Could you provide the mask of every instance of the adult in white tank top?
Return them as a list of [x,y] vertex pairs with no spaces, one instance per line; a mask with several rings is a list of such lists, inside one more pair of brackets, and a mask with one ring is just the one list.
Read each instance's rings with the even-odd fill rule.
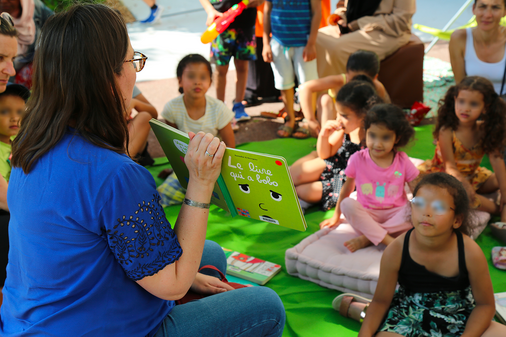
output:
[[[500,19],[506,15],[506,0],[475,0],[473,7],[473,13],[476,17],[477,27],[457,30],[452,34],[449,46],[451,63],[456,83],[459,83],[465,76],[481,76],[487,78],[492,82],[497,93],[501,94],[501,86],[506,64],[506,27],[500,26]],[[505,85],[502,94],[506,94],[506,83]]]

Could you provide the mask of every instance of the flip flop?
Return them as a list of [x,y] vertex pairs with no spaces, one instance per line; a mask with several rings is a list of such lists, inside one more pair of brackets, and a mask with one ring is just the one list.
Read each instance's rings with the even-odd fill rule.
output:
[[[299,125],[295,130],[292,135],[293,138],[300,139],[305,139],[310,137],[310,131],[308,128]],[[294,135],[297,133],[301,133],[304,135],[302,136],[298,136]]]
[[[357,320],[357,318],[351,317],[348,316],[349,309],[352,303],[355,302],[363,303],[367,304],[367,305],[371,303],[371,300],[356,294],[348,293],[343,293],[335,298],[332,303],[332,307],[341,314],[342,317],[351,318]],[[361,312],[365,314],[367,307]],[[361,317],[362,320],[365,317]]]
[[293,128],[287,125],[283,125],[278,128],[278,131],[283,131],[287,134],[285,136],[281,136],[277,131],[276,133],[277,137],[282,138],[288,138],[292,136],[293,132]]

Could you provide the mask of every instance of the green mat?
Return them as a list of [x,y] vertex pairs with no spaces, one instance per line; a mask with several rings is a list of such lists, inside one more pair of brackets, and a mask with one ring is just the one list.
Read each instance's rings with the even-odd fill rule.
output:
[[[332,217],[332,211],[324,213],[315,208],[310,209],[306,214],[308,228],[306,232],[300,232],[269,224],[240,217],[233,218],[221,209],[212,206],[210,212],[207,237],[225,247],[277,263],[283,265],[283,270],[266,285],[276,291],[285,306],[287,319],[283,336],[337,336],[341,337],[356,336],[360,327],[359,323],[342,317],[331,308],[331,302],[340,292],[321,287],[313,283],[288,275],[285,270],[285,251],[299,243],[302,239],[319,230],[319,223],[325,218]],[[312,138],[307,140],[282,139],[244,144],[238,147],[242,149],[284,156],[290,164],[299,158],[315,149],[316,140]],[[490,260],[491,248],[502,244],[491,237],[490,231],[488,227],[477,240],[488,259],[495,292],[506,292],[506,272],[495,269]],[[435,147],[432,143],[432,124],[416,128],[416,144],[404,150],[412,157],[427,159],[432,157]],[[160,165],[149,168],[158,184],[162,182],[156,176],[161,169],[168,167],[166,160],[159,158],[155,163]],[[165,209],[168,220],[174,225],[180,206],[173,206]],[[490,168],[490,163],[486,159],[483,164]]]

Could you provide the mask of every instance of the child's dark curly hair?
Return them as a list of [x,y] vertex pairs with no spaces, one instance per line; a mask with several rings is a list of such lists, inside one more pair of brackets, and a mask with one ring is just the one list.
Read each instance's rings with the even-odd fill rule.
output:
[[[181,79],[185,68],[186,68],[188,64],[200,63],[205,64],[209,72],[211,78],[212,80],[212,68],[210,63],[206,58],[199,54],[188,54],[180,60],[177,67],[176,74],[178,79]],[[179,91],[182,95],[183,93],[183,88],[179,86]]]
[[469,235],[471,231],[470,214],[471,210],[470,209],[469,200],[465,189],[460,181],[454,177],[444,172],[439,172],[426,175],[419,181],[413,192],[413,196],[416,196],[420,188],[424,186],[435,186],[441,188],[446,189],[453,198],[455,206],[454,212],[456,217],[461,217],[462,223],[458,230],[464,234]]
[[396,139],[395,149],[401,148],[407,145],[411,141],[415,134],[413,127],[409,123],[404,112],[403,112],[401,108],[392,104],[379,104],[372,107],[368,112],[364,120],[365,130],[369,129],[371,125],[376,124],[383,125],[390,130],[395,131]]
[[336,102],[353,110],[358,117],[364,116],[371,107],[375,104],[383,102],[376,92],[372,80],[365,75],[359,75],[342,87],[337,94],[336,98]]
[[482,94],[486,113],[482,114],[483,123],[481,127],[483,132],[482,146],[485,153],[490,153],[496,151],[502,152],[506,144],[506,103],[497,95],[491,82],[484,78],[477,76],[465,77],[458,85],[450,87],[444,98],[440,100],[439,104],[438,115],[433,135],[437,141],[441,128],[450,128],[455,131],[458,127],[460,122],[455,112],[455,100],[461,90],[477,91]]

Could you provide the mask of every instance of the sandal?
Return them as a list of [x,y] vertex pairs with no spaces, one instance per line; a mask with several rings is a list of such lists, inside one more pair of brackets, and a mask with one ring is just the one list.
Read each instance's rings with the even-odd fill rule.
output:
[[[292,136],[293,132],[293,128],[285,124],[278,128],[278,132],[276,133],[277,137],[282,138],[288,138]],[[279,134],[279,131],[284,131],[286,134],[283,136]]]
[[[310,132],[309,128],[302,126],[299,123],[299,125],[294,132],[293,131],[292,137],[298,139],[305,139],[310,137]],[[297,133],[301,134],[303,135],[296,135]]]
[[272,118],[274,119],[277,118],[286,118],[288,115],[283,106],[282,110],[281,108],[278,113],[264,111],[259,114],[263,117]]
[[[362,322],[365,317],[366,311],[371,301],[371,300],[356,294],[348,293],[343,293],[335,298],[332,303],[332,307],[341,314],[342,317],[351,318],[357,321]],[[352,306],[353,302],[359,305]]]

